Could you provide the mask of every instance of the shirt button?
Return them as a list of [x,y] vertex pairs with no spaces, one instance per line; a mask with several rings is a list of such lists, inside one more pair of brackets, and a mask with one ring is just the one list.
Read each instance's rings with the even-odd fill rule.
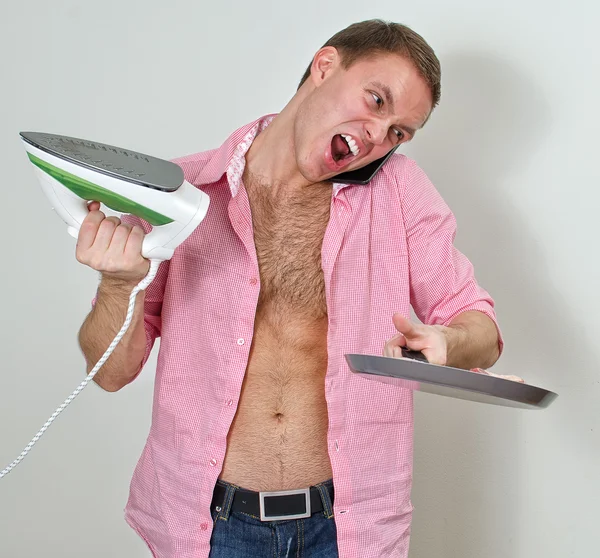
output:
[[239,338],[237,341],[237,344],[241,346],[242,345],[246,342],[245,341],[243,338]]
[[208,528],[208,524],[206,523],[202,523],[201,526],[201,530],[206,531]]
[[336,451],[340,452],[339,451],[339,445],[337,440],[335,440],[335,445],[334,443]]
[[211,466],[215,466],[217,464],[217,460],[213,458],[213,459],[210,460],[210,464]]
[[234,401],[230,399],[230,400],[227,401],[226,405],[228,406],[232,406],[233,402]]
[[250,279],[250,284],[252,285],[256,285],[258,281],[257,282],[257,278],[254,277]]

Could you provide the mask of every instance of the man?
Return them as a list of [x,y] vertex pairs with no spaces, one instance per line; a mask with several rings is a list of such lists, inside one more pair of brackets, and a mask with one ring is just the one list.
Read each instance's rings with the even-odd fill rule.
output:
[[[141,372],[156,338],[160,336],[152,428],[132,481],[125,517],[158,558],[235,558],[239,556],[372,557],[407,557],[410,532],[413,416],[411,392],[353,375],[345,364],[344,353],[399,355],[402,345],[423,352],[431,362],[466,368],[491,367],[503,348],[490,296],[476,282],[470,262],[453,247],[455,222],[452,214],[419,166],[401,154],[394,154],[368,185],[336,184],[335,175],[364,166],[414,138],[440,99],[440,70],[436,55],[421,37],[402,25],[367,20],[339,32],[316,53],[295,95],[280,114],[263,117],[233,133],[221,148],[177,159],[188,181],[207,192],[212,201],[206,218],[169,261],[162,263],[154,283],[138,296],[135,314],[128,333],[95,379],[108,392],[125,387]],[[149,269],[141,254],[142,239],[149,226],[137,218],[106,218],[93,201],[78,240],[77,259],[103,273],[94,307],[80,330],[80,343],[91,370],[122,324],[130,291]],[[411,304],[422,324],[408,320]]]

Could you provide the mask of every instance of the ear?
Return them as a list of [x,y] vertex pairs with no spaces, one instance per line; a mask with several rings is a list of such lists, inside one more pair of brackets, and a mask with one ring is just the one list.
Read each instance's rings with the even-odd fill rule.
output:
[[340,55],[338,51],[335,47],[328,46],[320,49],[314,56],[311,66],[311,79],[316,87],[320,87],[318,86],[337,69],[340,64]]

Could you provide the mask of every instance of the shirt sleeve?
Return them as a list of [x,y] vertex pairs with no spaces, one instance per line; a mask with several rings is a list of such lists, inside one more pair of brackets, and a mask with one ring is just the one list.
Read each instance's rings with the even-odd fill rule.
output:
[[[145,365],[149,357],[157,338],[161,336],[162,320],[162,306],[164,291],[168,275],[169,261],[167,260],[160,264],[154,279],[146,289],[144,300],[144,324],[146,339],[146,344],[145,353],[140,367],[135,377],[137,377]],[[142,227],[146,234],[152,230],[151,225],[145,221],[133,215],[126,214],[120,217],[122,222]],[[95,304],[97,299],[97,292],[92,301],[92,308]]]
[[414,161],[410,161],[406,183],[402,198],[402,210],[406,228],[409,262],[411,303],[415,313],[422,323],[429,324],[449,325],[459,314],[469,311],[480,311],[489,317],[497,327],[499,348],[502,353],[504,343],[494,307],[494,301],[488,292],[479,285],[475,277],[472,263],[454,245],[457,225],[454,215],[425,173]]

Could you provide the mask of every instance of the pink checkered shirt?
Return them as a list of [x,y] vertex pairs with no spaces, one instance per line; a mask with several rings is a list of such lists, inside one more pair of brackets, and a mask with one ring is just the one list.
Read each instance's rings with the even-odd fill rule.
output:
[[[396,333],[391,316],[396,310],[410,317],[410,306],[425,324],[447,324],[460,313],[477,309],[496,321],[493,299],[476,282],[471,264],[453,245],[456,219],[422,170],[410,159],[396,153],[368,186],[334,184],[329,222],[321,249],[328,310],[328,365],[325,385],[329,419],[328,444],[335,489],[334,509],[340,558],[407,557],[412,513],[411,492],[413,445],[413,403],[411,391],[363,378],[350,372],[343,355],[347,353],[382,354],[384,343]],[[124,516],[158,558],[208,558],[212,526],[209,505],[226,452],[228,432],[235,414],[248,361],[260,285],[248,197],[241,180],[247,151],[256,135],[271,122],[272,114],[236,130],[219,149],[175,159],[189,182],[208,193],[211,201],[207,217],[167,262],[161,264],[157,277],[147,290],[145,306],[146,352],[144,365],[157,337],[161,338],[157,364],[152,422],[147,442],[134,473]]]

